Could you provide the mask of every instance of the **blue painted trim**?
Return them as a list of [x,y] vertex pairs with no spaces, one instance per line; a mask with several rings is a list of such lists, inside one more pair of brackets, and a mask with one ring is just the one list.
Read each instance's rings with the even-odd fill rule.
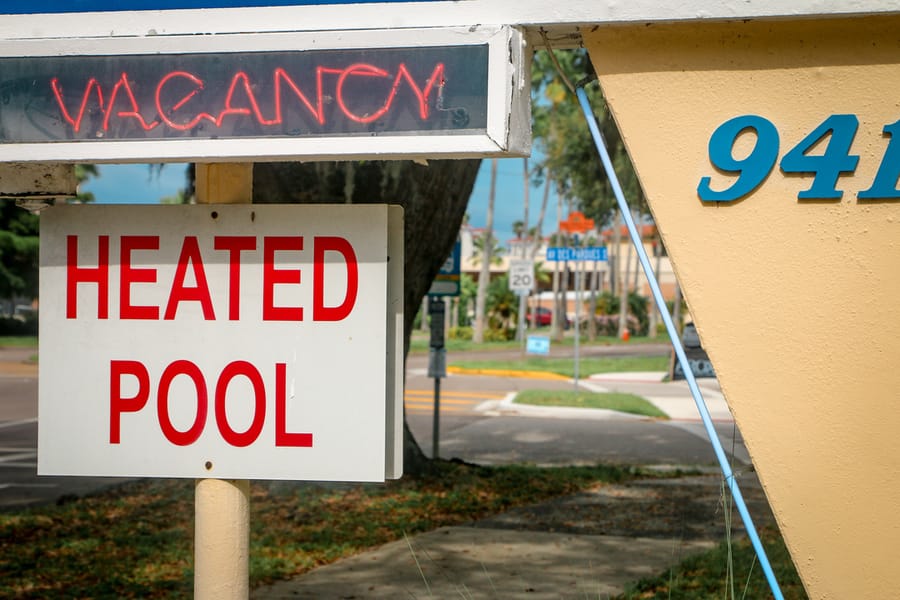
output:
[[[405,2],[409,4],[409,0],[132,0],[125,2],[118,0],[8,0],[0,3],[0,14],[40,14],[118,11],[218,8],[297,6],[365,4],[385,2],[398,3]],[[431,2],[437,0],[416,0],[416,2]]]
[[783,600],[783,595],[740,490],[724,450],[716,432],[708,409],[695,379],[673,321],[667,310],[664,298],[646,252],[642,243],[610,158],[605,142],[600,131],[583,87],[578,87],[576,93],[594,141],[601,158],[602,165],[610,183],[633,244],[636,250],[675,352],[682,369],[723,474],[725,482],[730,490],[769,586],[775,600]]

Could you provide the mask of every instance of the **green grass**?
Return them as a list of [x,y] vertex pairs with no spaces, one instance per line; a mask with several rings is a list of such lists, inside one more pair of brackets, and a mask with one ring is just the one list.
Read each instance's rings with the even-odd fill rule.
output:
[[38,340],[37,336],[0,336],[0,347],[31,348],[29,347],[38,348]]
[[[522,348],[522,342],[514,341],[495,341],[476,344],[470,340],[448,339],[445,341],[448,352],[486,351],[497,350],[515,350]],[[654,339],[647,337],[632,337],[630,341],[625,342],[613,336],[598,337],[593,341],[588,340],[583,334],[579,343],[584,346],[637,345],[651,343],[659,343],[664,344],[669,342],[668,337],[663,335]],[[410,343],[410,353],[429,353],[429,334],[419,331],[414,331]],[[551,341],[551,348],[562,347],[574,347],[574,341],[573,332],[569,331],[561,342]],[[534,335],[551,336],[548,328],[537,330],[529,330],[527,335]]]
[[[254,483],[251,487],[251,525],[250,578],[252,587],[301,574],[315,567],[396,539],[448,525],[463,524],[519,506],[577,492],[601,481],[618,482],[637,476],[633,469],[604,466],[549,468],[522,466],[483,467],[439,461],[428,475],[375,485],[318,486],[279,482],[272,484]],[[0,515],[0,598],[152,598],[191,597],[192,589],[193,480],[144,480],[58,506],[47,506]]]
[[[727,572],[729,549],[724,542],[712,550],[689,557],[671,569],[654,577],[640,580],[628,588],[625,594],[618,596],[615,600],[717,600],[730,598],[731,585]],[[755,599],[772,597],[769,587],[756,560],[756,554],[746,537],[733,542],[730,551],[733,562],[735,598]],[[808,598],[781,536],[775,529],[762,529],[760,536],[784,597],[788,600],[804,600]]]
[[600,393],[569,390],[554,391],[544,390],[526,390],[518,393],[515,399],[515,403],[534,405],[600,409],[606,409],[644,416],[660,418],[667,418],[666,414],[661,411],[650,402],[639,396],[631,394],[610,392]]
[[[558,358],[529,356],[524,359],[516,360],[450,360],[450,365],[471,369],[484,369],[538,371],[550,372],[569,377],[574,377],[574,365],[573,358]],[[665,371],[669,368],[669,356],[637,356],[635,357],[589,357],[581,358],[579,362],[579,375],[583,377],[590,374],[643,371]]]

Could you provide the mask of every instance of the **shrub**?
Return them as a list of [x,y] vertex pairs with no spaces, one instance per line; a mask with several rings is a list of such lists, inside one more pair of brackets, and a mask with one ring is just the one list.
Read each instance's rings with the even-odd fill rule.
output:
[[4,317],[0,319],[0,335],[7,336],[34,336],[38,335],[38,320],[37,316],[30,316],[22,320],[23,319]]
[[455,340],[461,340],[470,341],[473,336],[473,327],[450,327],[447,334],[448,339]]
[[515,339],[515,329],[495,328],[485,330],[484,335],[484,341],[489,342],[507,341]]

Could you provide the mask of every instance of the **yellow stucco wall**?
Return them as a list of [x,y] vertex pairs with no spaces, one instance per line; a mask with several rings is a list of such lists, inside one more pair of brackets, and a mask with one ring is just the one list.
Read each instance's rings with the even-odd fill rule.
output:
[[[695,320],[810,597],[840,600],[894,597],[900,541],[900,218],[900,200],[862,202],[855,195],[870,186],[889,141],[881,129],[900,118],[900,16],[791,22],[697,23],[600,28],[584,36],[603,89],[636,166]],[[769,119],[781,134],[778,160],[830,115],[857,114],[860,124],[850,152],[861,156],[855,174],[841,176],[836,187],[845,191],[839,201],[798,201],[797,193],[809,187],[812,176],[783,174],[777,164],[761,186],[741,200],[722,204],[701,202],[696,189],[702,176],[711,176],[713,189],[725,189],[735,178],[711,167],[707,146],[713,130],[732,117],[751,113]],[[755,138],[746,134],[738,140],[736,157],[748,152]]]

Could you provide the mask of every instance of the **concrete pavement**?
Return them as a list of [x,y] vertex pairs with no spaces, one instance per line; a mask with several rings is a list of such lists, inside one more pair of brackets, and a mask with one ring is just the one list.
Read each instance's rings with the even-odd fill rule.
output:
[[[715,546],[725,536],[722,481],[696,407],[685,382],[663,383],[659,373],[603,375],[580,383],[589,389],[639,392],[672,417],[669,421],[642,418],[611,411],[534,407],[513,403],[514,394],[480,404],[477,416],[457,420],[441,439],[441,456],[483,464],[530,463],[551,465],[608,462],[648,465],[661,469],[689,468],[700,474],[661,480],[641,480],[619,485],[603,485],[576,495],[518,509],[461,527],[448,527],[392,543],[315,570],[303,576],[253,591],[252,598],[524,598],[530,599],[607,598],[621,593],[630,582],[662,572],[685,556]],[[701,385],[724,447],[733,455],[737,479],[757,525],[773,523],[771,512],[716,381],[704,380]],[[423,449],[430,449],[429,418],[409,419]],[[517,382],[522,388],[563,384],[571,390],[572,382]],[[465,387],[458,374],[453,388]],[[734,522],[733,531],[740,533],[743,525]]]

